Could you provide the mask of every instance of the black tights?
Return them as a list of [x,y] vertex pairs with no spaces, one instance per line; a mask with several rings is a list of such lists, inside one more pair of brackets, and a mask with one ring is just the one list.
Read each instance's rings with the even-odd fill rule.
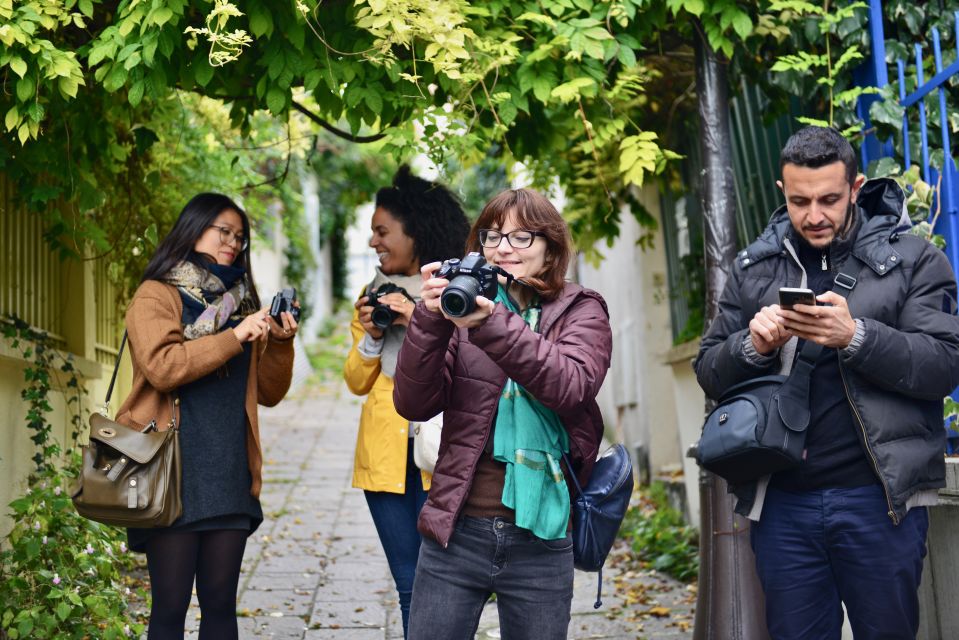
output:
[[149,626],[148,640],[182,640],[194,579],[201,612],[199,640],[229,640],[238,638],[236,615],[236,600],[240,571],[248,532],[243,530],[212,530],[195,532],[166,532],[154,534],[145,545],[151,583],[152,605]]

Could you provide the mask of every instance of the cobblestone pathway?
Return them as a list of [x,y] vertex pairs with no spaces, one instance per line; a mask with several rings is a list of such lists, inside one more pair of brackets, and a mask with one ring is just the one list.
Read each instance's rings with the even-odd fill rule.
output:
[[[262,500],[266,520],[250,540],[245,554],[238,606],[241,638],[271,638],[297,640],[381,640],[402,638],[402,628],[392,580],[361,491],[350,488],[354,440],[361,403],[340,384],[304,392],[273,409],[261,409],[261,428],[265,461]],[[683,585],[658,575],[622,575],[609,566],[604,577],[604,608],[593,610],[597,576],[577,571],[570,638],[691,638],[692,633],[682,628],[692,621],[692,599]],[[477,640],[499,639],[495,605],[486,606]],[[188,637],[195,638],[199,612],[195,600],[188,617]],[[645,603],[628,605],[639,587],[647,597]],[[659,619],[657,607],[670,611]]]

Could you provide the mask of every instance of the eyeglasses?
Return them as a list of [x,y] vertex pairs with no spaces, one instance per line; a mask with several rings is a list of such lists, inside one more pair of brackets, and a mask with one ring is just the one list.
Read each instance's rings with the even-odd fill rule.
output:
[[530,247],[537,236],[542,237],[547,237],[544,232],[524,230],[520,229],[504,234],[499,231],[491,229],[480,229],[478,235],[480,243],[483,247],[490,248],[497,248],[505,236],[510,246],[516,249],[521,249]]
[[209,226],[220,231],[220,239],[223,244],[232,245],[235,239],[239,243],[241,252],[247,249],[249,245],[249,240],[241,233],[237,233],[228,227],[213,225]]

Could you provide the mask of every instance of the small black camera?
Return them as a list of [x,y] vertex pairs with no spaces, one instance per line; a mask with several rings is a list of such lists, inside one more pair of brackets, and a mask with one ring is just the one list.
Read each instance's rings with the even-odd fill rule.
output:
[[299,322],[300,314],[300,308],[293,303],[297,301],[295,288],[284,288],[281,292],[277,293],[272,300],[269,314],[274,320],[278,324],[282,327],[282,320],[281,313],[285,311],[290,313],[295,321]]
[[368,298],[367,305],[372,306],[371,319],[372,323],[379,329],[384,330],[390,326],[395,321],[399,314],[391,309],[387,303],[380,302],[380,298],[392,293],[399,293],[412,301],[413,299],[405,289],[393,283],[388,282],[381,285],[376,289],[368,293]]
[[476,303],[475,299],[479,294],[490,299],[495,297],[497,289],[497,275],[505,272],[499,268],[489,265],[479,253],[471,252],[462,259],[452,259],[445,261],[433,277],[447,279],[451,282],[443,291],[440,298],[441,309],[450,317],[462,317],[468,315],[475,309]]

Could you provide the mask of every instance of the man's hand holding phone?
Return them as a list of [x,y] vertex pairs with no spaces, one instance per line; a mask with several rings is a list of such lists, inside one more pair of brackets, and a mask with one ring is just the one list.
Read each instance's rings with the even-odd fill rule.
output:
[[774,304],[760,309],[749,323],[750,336],[754,348],[760,355],[769,355],[788,341],[793,335],[785,327],[781,314],[782,310],[780,305]]
[[780,310],[784,328],[793,335],[830,348],[842,349],[849,345],[855,333],[856,323],[849,311],[846,299],[832,290],[814,298],[814,304],[795,303],[790,309],[784,308]]

